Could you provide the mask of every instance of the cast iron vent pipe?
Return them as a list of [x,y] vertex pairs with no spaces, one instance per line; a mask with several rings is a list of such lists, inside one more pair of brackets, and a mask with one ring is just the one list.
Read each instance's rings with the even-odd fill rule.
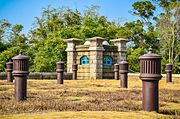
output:
[[13,68],[13,63],[11,59],[10,58],[9,62],[6,63],[6,67],[7,75],[7,81],[9,82],[13,82],[13,78],[12,74]]
[[152,48],[149,48],[148,53],[143,55],[144,56],[140,56],[140,77],[142,81],[142,85],[143,101],[143,110],[146,111],[154,111],[158,112],[159,110],[159,93],[158,95],[159,89],[159,81],[162,77],[161,72],[161,63],[162,57],[156,54],[153,54],[152,52]]
[[28,65],[29,57],[25,55],[21,54],[23,53],[21,51],[20,54],[12,58],[13,62],[13,74],[15,81],[15,98],[17,101],[26,100],[27,96],[27,76],[29,73],[28,69]]
[[166,64],[166,82],[169,83],[167,82],[172,82],[172,64],[168,63],[170,64]]
[[77,75],[78,65],[77,64],[73,64],[72,66],[73,76],[73,80],[77,80]]
[[56,65],[57,79],[57,84],[63,84],[64,82],[64,62],[57,62]]
[[128,69],[129,63],[126,61],[121,61],[119,64],[119,72],[120,86],[122,88],[128,88]]
[[114,64],[114,79],[119,80],[119,64]]

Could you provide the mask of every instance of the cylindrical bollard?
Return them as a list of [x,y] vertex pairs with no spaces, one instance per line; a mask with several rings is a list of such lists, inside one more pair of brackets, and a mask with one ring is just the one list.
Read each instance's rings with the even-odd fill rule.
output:
[[169,83],[167,82],[172,82],[172,64],[168,63],[170,64],[166,64],[166,82]]
[[119,73],[120,83],[120,87],[123,88],[128,88],[128,65],[129,63],[125,61],[121,61],[119,64]]
[[119,64],[114,64],[114,79],[119,80]]
[[159,110],[159,93],[158,95],[159,89],[159,81],[162,77],[161,72],[161,61],[162,57],[156,54],[153,54],[152,52],[152,48],[149,48],[148,53],[140,57],[140,77],[142,81],[142,85],[143,101],[143,106],[142,106],[144,111],[154,111],[158,112]]
[[9,82],[13,82],[13,77],[12,73],[13,69],[13,63],[11,59],[10,58],[9,62],[6,63],[6,67],[7,75],[7,81]]
[[77,64],[73,64],[72,66],[73,76],[73,80],[77,80],[77,75],[78,65]]
[[57,79],[57,84],[63,84],[64,82],[64,62],[57,62],[56,65]]
[[20,52],[20,54],[12,58],[13,62],[13,74],[15,81],[15,98],[17,101],[26,100],[27,96],[27,75],[29,74],[28,69],[28,63],[29,57],[22,54],[22,52]]

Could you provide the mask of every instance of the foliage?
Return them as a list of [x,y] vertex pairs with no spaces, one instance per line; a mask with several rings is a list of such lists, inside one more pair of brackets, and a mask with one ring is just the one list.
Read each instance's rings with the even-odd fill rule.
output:
[[6,36],[7,38],[7,30],[10,28],[11,24],[6,20],[0,20],[0,52],[1,52],[7,49],[7,44],[5,42]]
[[157,8],[149,1],[136,1],[138,2],[134,2],[132,6],[133,7],[132,14],[139,16],[142,20],[143,21],[145,22],[143,23],[149,24],[152,17],[154,17],[154,10]]
[[[41,16],[35,17],[35,20],[33,24],[33,28],[30,30],[28,34],[22,34],[23,26],[19,24],[13,25],[6,20],[0,20],[0,67],[2,71],[5,71],[4,65],[8,58],[12,57],[16,51],[23,50],[30,58],[30,71],[54,71],[56,62],[61,60],[66,61],[66,54],[65,49],[67,44],[63,42],[63,39],[72,38],[78,38],[83,41],[80,43],[84,43],[85,39],[96,36],[104,37],[108,40],[116,38],[125,38],[129,40],[128,47],[128,54],[127,58],[130,63],[130,70],[135,72],[139,71],[139,61],[138,57],[144,53],[144,51],[151,47],[153,48],[155,53],[161,54],[163,56],[162,65],[162,71],[166,70],[165,69],[165,63],[170,62],[174,65],[173,68],[175,73],[180,73],[180,54],[179,23],[179,2],[176,0],[152,0],[148,1],[138,1],[133,3],[131,13],[134,15],[138,16],[138,20],[127,22],[123,25],[118,25],[118,23],[111,21],[105,16],[100,15],[98,11],[100,7],[95,5],[90,6],[82,12],[76,9],[74,10],[70,8],[66,7],[58,8],[53,8],[49,6],[43,9]],[[159,12],[159,17],[155,11],[157,7],[161,7],[164,11]],[[14,52],[12,48],[17,48]],[[4,57],[5,53],[7,56]]]
[[62,39],[56,38],[58,39],[53,38],[53,35],[48,34],[47,38],[50,40],[47,40],[42,43],[43,47],[39,47],[35,53],[34,56],[35,54],[35,60],[34,58],[33,64],[30,69],[31,69],[31,71],[39,72],[40,71],[46,72],[51,71],[55,71],[56,62],[57,62],[61,60],[62,61],[66,61],[66,57],[63,56],[66,56],[66,52],[65,50],[66,46],[64,42],[63,43]]
[[77,10],[73,10],[69,8],[65,8],[57,9],[48,7],[48,8],[43,11],[42,17],[36,17],[36,21],[34,24],[34,28],[31,30],[30,35],[29,46],[30,44],[30,50],[28,50],[29,54],[32,58],[31,62],[31,66],[30,70],[33,71],[54,71],[56,62],[60,60],[66,61],[66,54],[65,49],[66,45],[63,41],[63,39],[72,38],[74,37],[79,38],[83,40],[86,38],[90,37],[99,36],[107,38],[109,40],[115,37],[117,27],[114,22],[109,22],[106,17],[102,16],[99,15],[97,11],[98,7],[94,6],[91,6],[85,11],[83,15]]
[[142,48],[138,48],[134,50],[133,49],[129,47],[128,50],[128,54],[127,52],[128,56],[127,54],[127,59],[129,63],[130,72],[139,72],[139,67],[140,69],[139,64],[139,57],[145,53],[145,52]]
[[180,31],[180,3],[176,1],[170,2],[165,2],[161,1],[160,4],[163,8],[165,12],[161,14],[159,18],[157,20],[157,26],[158,34],[160,38],[160,47],[163,52],[160,53],[164,56],[163,57],[167,58],[169,63],[173,64],[173,68],[176,73],[180,72],[180,64],[179,66],[180,58],[180,35],[179,37]]
[[13,47],[9,48],[6,50],[0,53],[0,71],[5,71],[5,66],[6,62],[14,56],[18,54],[20,50],[19,47]]

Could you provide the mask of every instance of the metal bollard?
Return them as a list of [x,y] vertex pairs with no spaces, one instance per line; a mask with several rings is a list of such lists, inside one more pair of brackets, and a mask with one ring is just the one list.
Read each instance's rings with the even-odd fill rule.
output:
[[12,73],[13,69],[13,63],[11,59],[10,58],[9,62],[6,63],[6,67],[7,75],[7,81],[9,82],[13,82],[13,77]]
[[114,79],[119,80],[119,64],[114,64]]
[[168,63],[170,64],[166,64],[166,82],[169,83],[167,82],[172,82],[172,64]]
[[140,57],[140,77],[142,81],[142,85],[143,101],[143,110],[146,111],[154,111],[158,112],[159,110],[159,93],[158,95],[159,89],[159,81],[162,77],[161,72],[161,61],[162,57],[156,54],[153,54],[152,52],[152,48],[149,48],[148,53]]
[[127,88],[128,86],[128,65],[129,63],[125,61],[121,61],[119,64],[119,73],[120,83],[120,87],[123,88]]
[[57,79],[57,84],[63,84],[64,82],[64,62],[57,62],[56,65]]
[[72,66],[73,76],[73,80],[77,80],[77,75],[78,65],[77,64],[73,64]]
[[22,54],[22,52],[20,52],[20,54],[12,58],[13,62],[13,74],[15,81],[15,97],[16,101],[26,100],[27,96],[27,75],[29,74],[28,69],[28,63],[29,57]]

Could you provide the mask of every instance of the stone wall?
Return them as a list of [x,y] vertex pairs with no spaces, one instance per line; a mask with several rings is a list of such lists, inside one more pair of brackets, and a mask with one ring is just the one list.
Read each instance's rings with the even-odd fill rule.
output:
[[90,65],[89,64],[83,65],[80,64],[80,58],[83,56],[88,56],[89,59],[90,54],[88,48],[89,50],[89,46],[79,45],[81,46],[76,46],[77,55],[76,60],[77,65],[78,64],[77,79],[89,79],[90,75]]
[[118,63],[117,62],[118,50],[117,52],[118,47],[116,46],[105,46],[107,45],[103,46],[105,50],[103,53],[103,56],[111,56],[113,60],[112,65],[111,66],[107,66],[103,65],[103,79],[113,79],[114,77],[114,64]]
[[[45,80],[43,79],[57,79],[57,73],[55,72],[33,72],[29,73],[29,74],[27,78],[28,79]],[[72,73],[65,73],[64,71],[64,79],[67,80],[71,80],[72,78]],[[0,79],[2,80],[6,80],[6,73],[0,73]]]

